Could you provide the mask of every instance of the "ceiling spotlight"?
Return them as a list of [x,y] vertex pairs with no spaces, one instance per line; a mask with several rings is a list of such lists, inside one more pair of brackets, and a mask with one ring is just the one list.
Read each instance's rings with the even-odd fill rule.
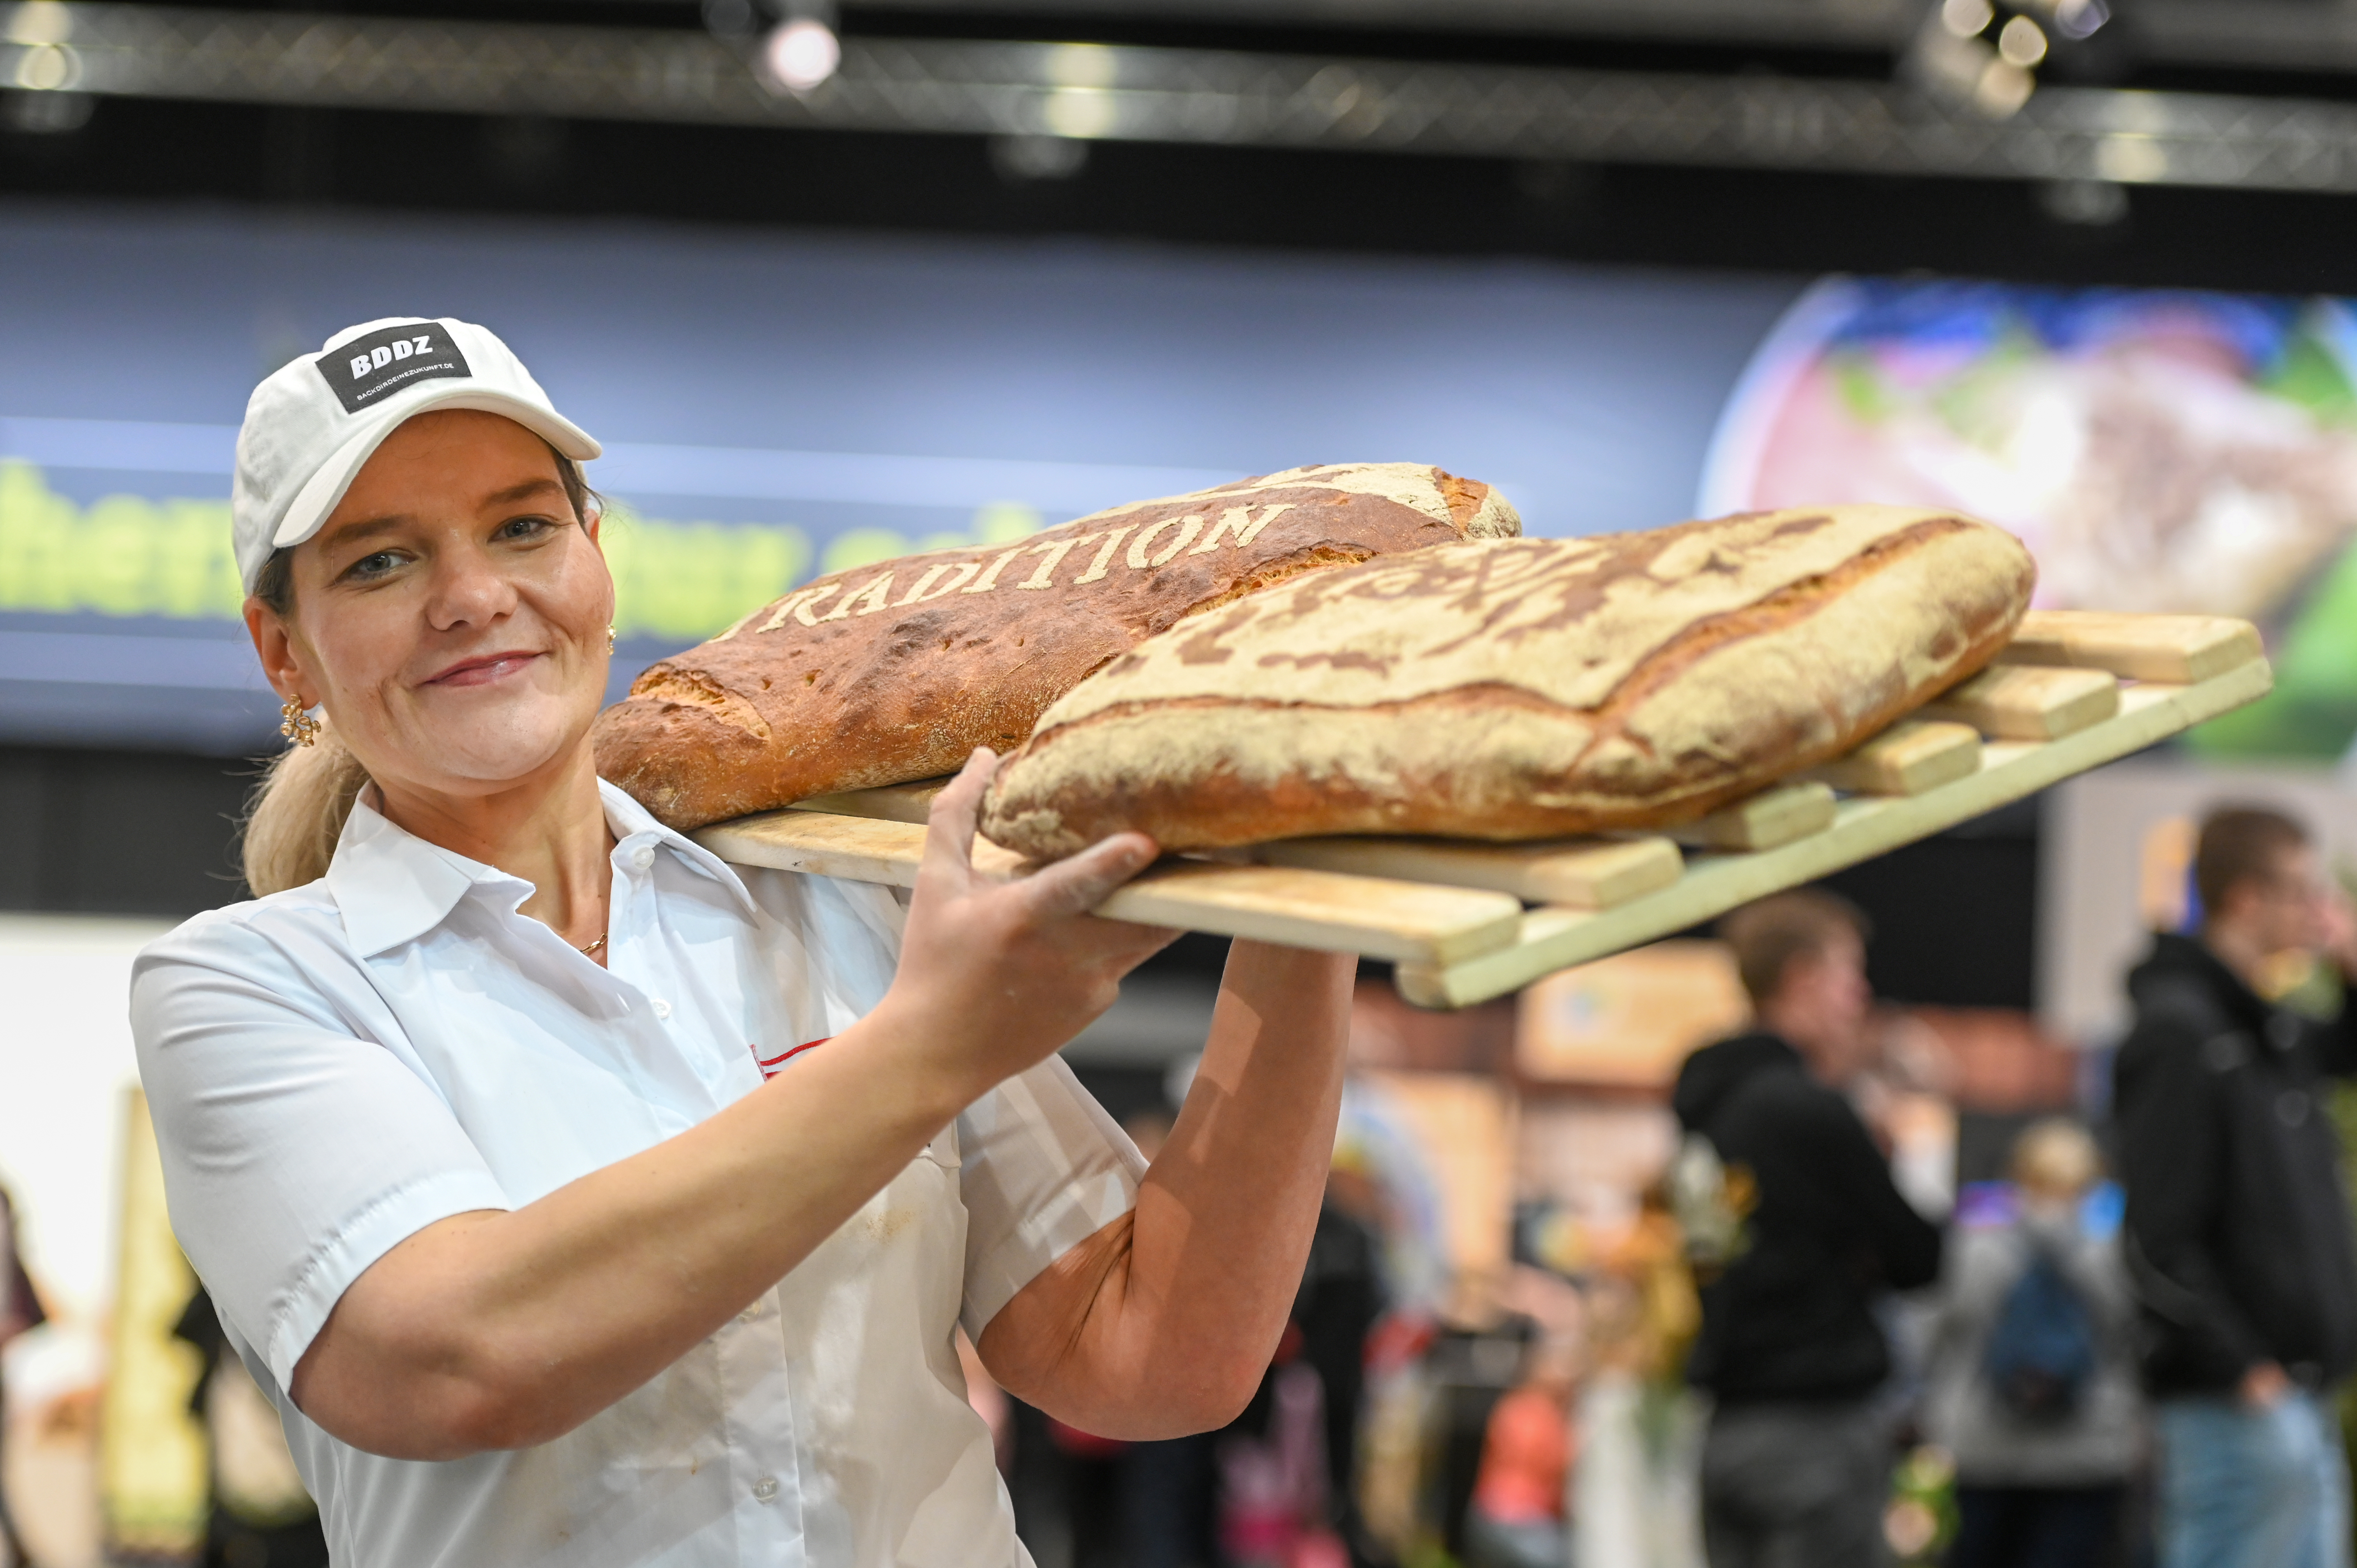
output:
[[770,79],[786,91],[800,93],[814,90],[834,75],[841,62],[841,47],[834,30],[823,21],[808,17],[794,17],[773,29],[762,43],[761,60]]
[[1974,38],[1985,30],[1995,17],[1991,0],[1944,0],[1940,10],[1940,24],[1953,36],[1961,38]]
[[1992,119],[2004,120],[2018,113],[2034,93],[2037,83],[2031,71],[2000,59],[1989,59],[1974,85],[1970,100],[1975,108]]
[[1997,42],[1999,52],[2007,62],[2025,70],[2035,68],[2047,56],[2049,46],[2045,34],[2030,17],[2025,15],[2017,15],[2010,19],[2000,32]]
[[2065,38],[2078,40],[2089,37],[2110,19],[2110,12],[2104,0],[2060,0],[2054,7],[2055,28]]

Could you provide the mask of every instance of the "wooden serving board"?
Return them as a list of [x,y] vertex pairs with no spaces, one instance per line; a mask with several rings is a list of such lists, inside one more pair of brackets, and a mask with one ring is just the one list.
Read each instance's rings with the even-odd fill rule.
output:
[[[1401,993],[1421,1006],[1458,1008],[1515,991],[1545,974],[1683,930],[1746,902],[1878,855],[2145,747],[2265,694],[2272,678],[2255,629],[2224,618],[2032,612],[1997,663],[1840,758],[1674,830],[1538,843],[1367,837],[1292,840],[1158,865],[1119,891],[1097,912],[1111,918],[1392,960]],[[702,830],[697,839],[728,861],[902,886],[913,884],[936,780],[826,797]],[[977,840],[974,863],[992,875],[1018,876],[1027,869],[1014,854]]]

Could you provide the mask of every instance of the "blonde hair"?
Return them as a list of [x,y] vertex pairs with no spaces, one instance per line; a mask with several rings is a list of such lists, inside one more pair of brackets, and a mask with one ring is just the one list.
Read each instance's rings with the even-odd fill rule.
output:
[[[323,712],[314,745],[292,747],[270,763],[252,798],[242,827],[242,864],[248,888],[257,897],[310,884],[325,875],[354,802],[371,779],[357,757],[339,741]],[[292,546],[274,551],[258,574],[253,594],[284,619],[293,616]],[[562,484],[577,519],[586,522],[602,499],[587,486],[578,465],[550,446]]]
[[2040,1121],[2023,1131],[2014,1144],[2009,1161],[2010,1174],[2017,1184],[2027,1191],[2058,1198],[2075,1198],[2092,1188],[2102,1174],[2101,1155],[2091,1134],[2074,1120],[2058,1117]]
[[249,889],[257,897],[314,882],[325,875],[351,808],[370,779],[364,768],[322,716],[318,735],[311,746],[292,746],[271,763],[254,792],[243,827],[242,865]]

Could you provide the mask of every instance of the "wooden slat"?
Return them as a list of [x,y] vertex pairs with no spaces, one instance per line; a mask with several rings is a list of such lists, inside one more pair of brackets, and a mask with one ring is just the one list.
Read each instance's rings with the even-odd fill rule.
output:
[[1979,732],[1967,724],[1904,719],[1844,757],[1810,771],[1809,778],[1852,794],[1912,795],[1967,776],[1981,766],[1982,744]]
[[1246,854],[1264,864],[1325,870],[1504,892],[1526,901],[1592,909],[1611,908],[1675,883],[1683,862],[1675,843],[1654,836],[1626,840],[1566,840],[1495,844],[1457,840],[1353,836],[1279,841],[1254,847]]
[[947,779],[931,779],[909,783],[817,796],[795,803],[789,809],[920,824],[927,822],[931,801],[949,782]]
[[2107,671],[2005,665],[1985,670],[1917,712],[1921,719],[1968,724],[1990,738],[2051,741],[2075,733],[2113,716],[2119,711],[2120,694],[2117,679]]
[[2011,642],[1998,656],[1999,663],[2099,669],[2124,678],[2175,683],[2201,682],[2264,656],[2261,636],[2250,622],[2229,618],[2194,615],[2176,616],[2076,611],[2033,611],[2027,616]]
[[1835,828],[1765,853],[1690,856],[1685,873],[1673,888],[1613,910],[1596,912],[1543,907],[1525,915],[1515,944],[1457,965],[1401,964],[1395,977],[1402,994],[1421,1006],[1460,1007],[1512,993],[1545,974],[1685,929],[1749,900],[1803,883],[1932,833],[2122,757],[2264,695],[2272,684],[2271,671],[2262,660],[2191,687],[2150,683],[2124,691],[2116,716],[2051,743],[1996,742],[1986,746],[1980,771],[1913,797],[1857,797],[1842,803]]
[[1119,890],[1097,913],[1111,918],[1406,962],[1451,963],[1503,948],[1516,938],[1523,911],[1520,901],[1508,894],[1297,868],[1165,862]]
[[[1509,894],[1289,867],[1164,862],[1121,888],[1095,912],[1107,918],[1410,962],[1447,965],[1504,947],[1519,931],[1522,904]],[[914,885],[926,832],[919,824],[790,809],[705,828],[694,836],[726,861],[906,886]],[[998,877],[1022,875],[1026,868],[1012,854],[978,839],[975,865]]]
[[[869,816],[835,815],[797,807],[716,824],[696,832],[695,840],[726,861],[900,886],[913,886],[927,832],[923,825]],[[1018,856],[978,837],[974,844],[974,864],[990,875],[1004,877],[1018,875],[1023,864]]]
[[1681,844],[1712,849],[1755,851],[1770,849],[1822,832],[1834,823],[1836,805],[1832,789],[1822,782],[1803,781],[1773,787],[1668,831]]

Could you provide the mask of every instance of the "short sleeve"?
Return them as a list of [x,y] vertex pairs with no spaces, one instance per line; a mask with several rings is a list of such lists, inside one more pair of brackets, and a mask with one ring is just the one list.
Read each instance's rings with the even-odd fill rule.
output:
[[1061,1058],[1053,1058],[1001,1085],[957,1119],[963,1197],[968,1215],[963,1324],[975,1340],[1008,1301],[1063,1253],[1134,1208],[1146,1163],[1134,1144],[1082,1087]]
[[274,943],[241,921],[201,918],[145,950],[134,968],[130,1012],[174,1228],[193,1265],[235,1335],[255,1349],[282,1390],[343,1292],[379,1257],[427,1225],[458,1213],[513,1207],[442,1097],[382,1042],[366,1038]]

